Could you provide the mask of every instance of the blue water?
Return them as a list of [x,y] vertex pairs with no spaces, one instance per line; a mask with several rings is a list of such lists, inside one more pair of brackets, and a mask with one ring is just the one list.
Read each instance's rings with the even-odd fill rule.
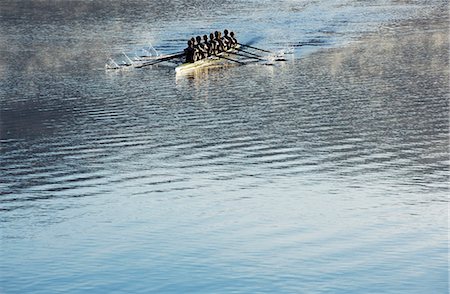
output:
[[[34,1],[6,1],[0,2],[0,293],[448,293],[449,92],[448,1],[219,1]],[[150,44],[162,53],[179,52],[189,37],[227,27],[235,31],[240,40],[268,50],[292,52],[285,62],[216,68],[178,77],[169,66],[120,71],[105,71],[104,65],[108,58]]]

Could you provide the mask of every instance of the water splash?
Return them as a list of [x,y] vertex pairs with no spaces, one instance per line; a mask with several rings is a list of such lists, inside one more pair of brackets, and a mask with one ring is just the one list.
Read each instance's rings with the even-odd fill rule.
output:
[[162,55],[150,44],[147,44],[139,47],[135,47],[129,51],[121,53],[113,57],[110,57],[105,65],[105,69],[123,69],[132,68],[140,65],[145,62],[147,62],[151,60],[156,59]]

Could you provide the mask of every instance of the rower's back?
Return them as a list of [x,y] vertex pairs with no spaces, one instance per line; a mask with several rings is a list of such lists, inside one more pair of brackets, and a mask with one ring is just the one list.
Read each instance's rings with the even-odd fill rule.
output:
[[226,29],[224,30],[224,34],[223,38],[222,38],[225,49],[226,50],[230,49],[234,46],[232,46],[232,41],[230,36],[228,35],[229,31]]
[[220,32],[216,31],[214,33],[215,48],[216,54],[222,52],[223,52],[223,44],[220,39]]
[[216,44],[215,40],[214,35],[213,33],[210,33],[209,38],[209,42],[208,40],[209,46],[210,55],[214,55],[218,52],[215,51],[217,50],[216,48]]
[[204,48],[201,42],[202,40],[200,36],[197,36],[196,39],[196,45],[195,43],[194,48],[196,52],[196,61],[201,59],[205,58],[206,52],[205,53]]
[[218,43],[218,48],[219,52],[223,52],[227,50],[226,49],[222,38],[221,32],[217,32],[216,39]]
[[238,44],[238,42],[236,38],[235,39],[235,35],[234,32],[230,32],[230,37],[231,45],[234,49]]
[[188,46],[185,50],[184,48],[185,56],[185,62],[188,63],[193,63],[195,60],[194,55],[195,57],[195,50],[193,46],[193,44],[191,40],[190,40],[187,42]]
[[206,57],[210,56],[210,44],[208,40],[208,36],[205,34],[203,37],[203,46],[206,56]]

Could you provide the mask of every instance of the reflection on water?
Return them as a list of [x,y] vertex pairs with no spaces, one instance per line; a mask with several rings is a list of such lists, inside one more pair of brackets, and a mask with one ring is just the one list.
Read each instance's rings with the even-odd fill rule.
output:
[[[30,6],[10,2],[1,3],[1,40],[0,73],[1,166],[0,170],[1,290],[6,293],[103,292],[159,293],[164,292],[265,292],[272,293],[331,292],[444,293],[448,288],[447,266],[448,142],[448,29],[439,13],[420,19],[421,30],[417,30],[415,18],[379,28],[379,24],[357,30],[344,19],[373,20],[374,11],[388,18],[400,11],[409,11],[409,4],[357,3],[342,0],[332,4],[316,1],[282,1],[279,14],[261,21],[273,9],[267,4],[249,16],[270,27],[261,40],[269,47],[277,47],[276,25],[290,31],[300,16],[305,16],[302,33],[332,35],[344,42],[357,36],[364,37],[359,43],[318,51],[330,45],[314,45],[316,53],[308,55],[298,49],[292,60],[274,65],[229,66],[198,71],[177,77],[172,69],[161,66],[138,71],[110,72],[101,71],[109,47],[131,45],[149,26],[163,30],[172,40],[166,50],[173,50],[186,33],[173,28],[177,23],[174,13],[187,5],[184,1],[168,1],[166,6],[137,3],[132,8],[118,1],[110,6],[101,1],[66,4],[32,0]],[[243,16],[254,8],[252,3],[224,3],[219,13],[231,16],[230,10],[241,8]],[[206,19],[186,23],[188,32],[203,31],[219,23]],[[24,50],[31,44],[26,58],[18,58],[17,50]],[[14,34],[37,23],[33,33]],[[322,23],[316,17],[330,8]],[[19,25],[23,13],[32,19]],[[85,46],[95,38],[99,47]],[[132,9],[136,19],[120,9]],[[331,26],[330,19],[341,20],[339,25]],[[236,25],[242,31],[253,23]]]

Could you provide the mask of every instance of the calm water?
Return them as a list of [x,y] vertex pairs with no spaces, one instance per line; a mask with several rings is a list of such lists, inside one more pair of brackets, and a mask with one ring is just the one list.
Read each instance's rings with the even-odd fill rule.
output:
[[[8,0],[0,2],[0,97],[1,101],[0,230],[1,234],[0,289],[2,293],[415,293],[448,293],[448,218],[449,134],[448,1],[262,1],[16,1]],[[221,68],[177,78],[172,68],[163,67],[117,72],[105,72],[103,66],[108,57],[150,43],[163,53],[178,52],[191,35],[227,27],[236,31],[241,40],[270,50],[289,49],[294,52],[289,61],[272,66],[255,65]]]

